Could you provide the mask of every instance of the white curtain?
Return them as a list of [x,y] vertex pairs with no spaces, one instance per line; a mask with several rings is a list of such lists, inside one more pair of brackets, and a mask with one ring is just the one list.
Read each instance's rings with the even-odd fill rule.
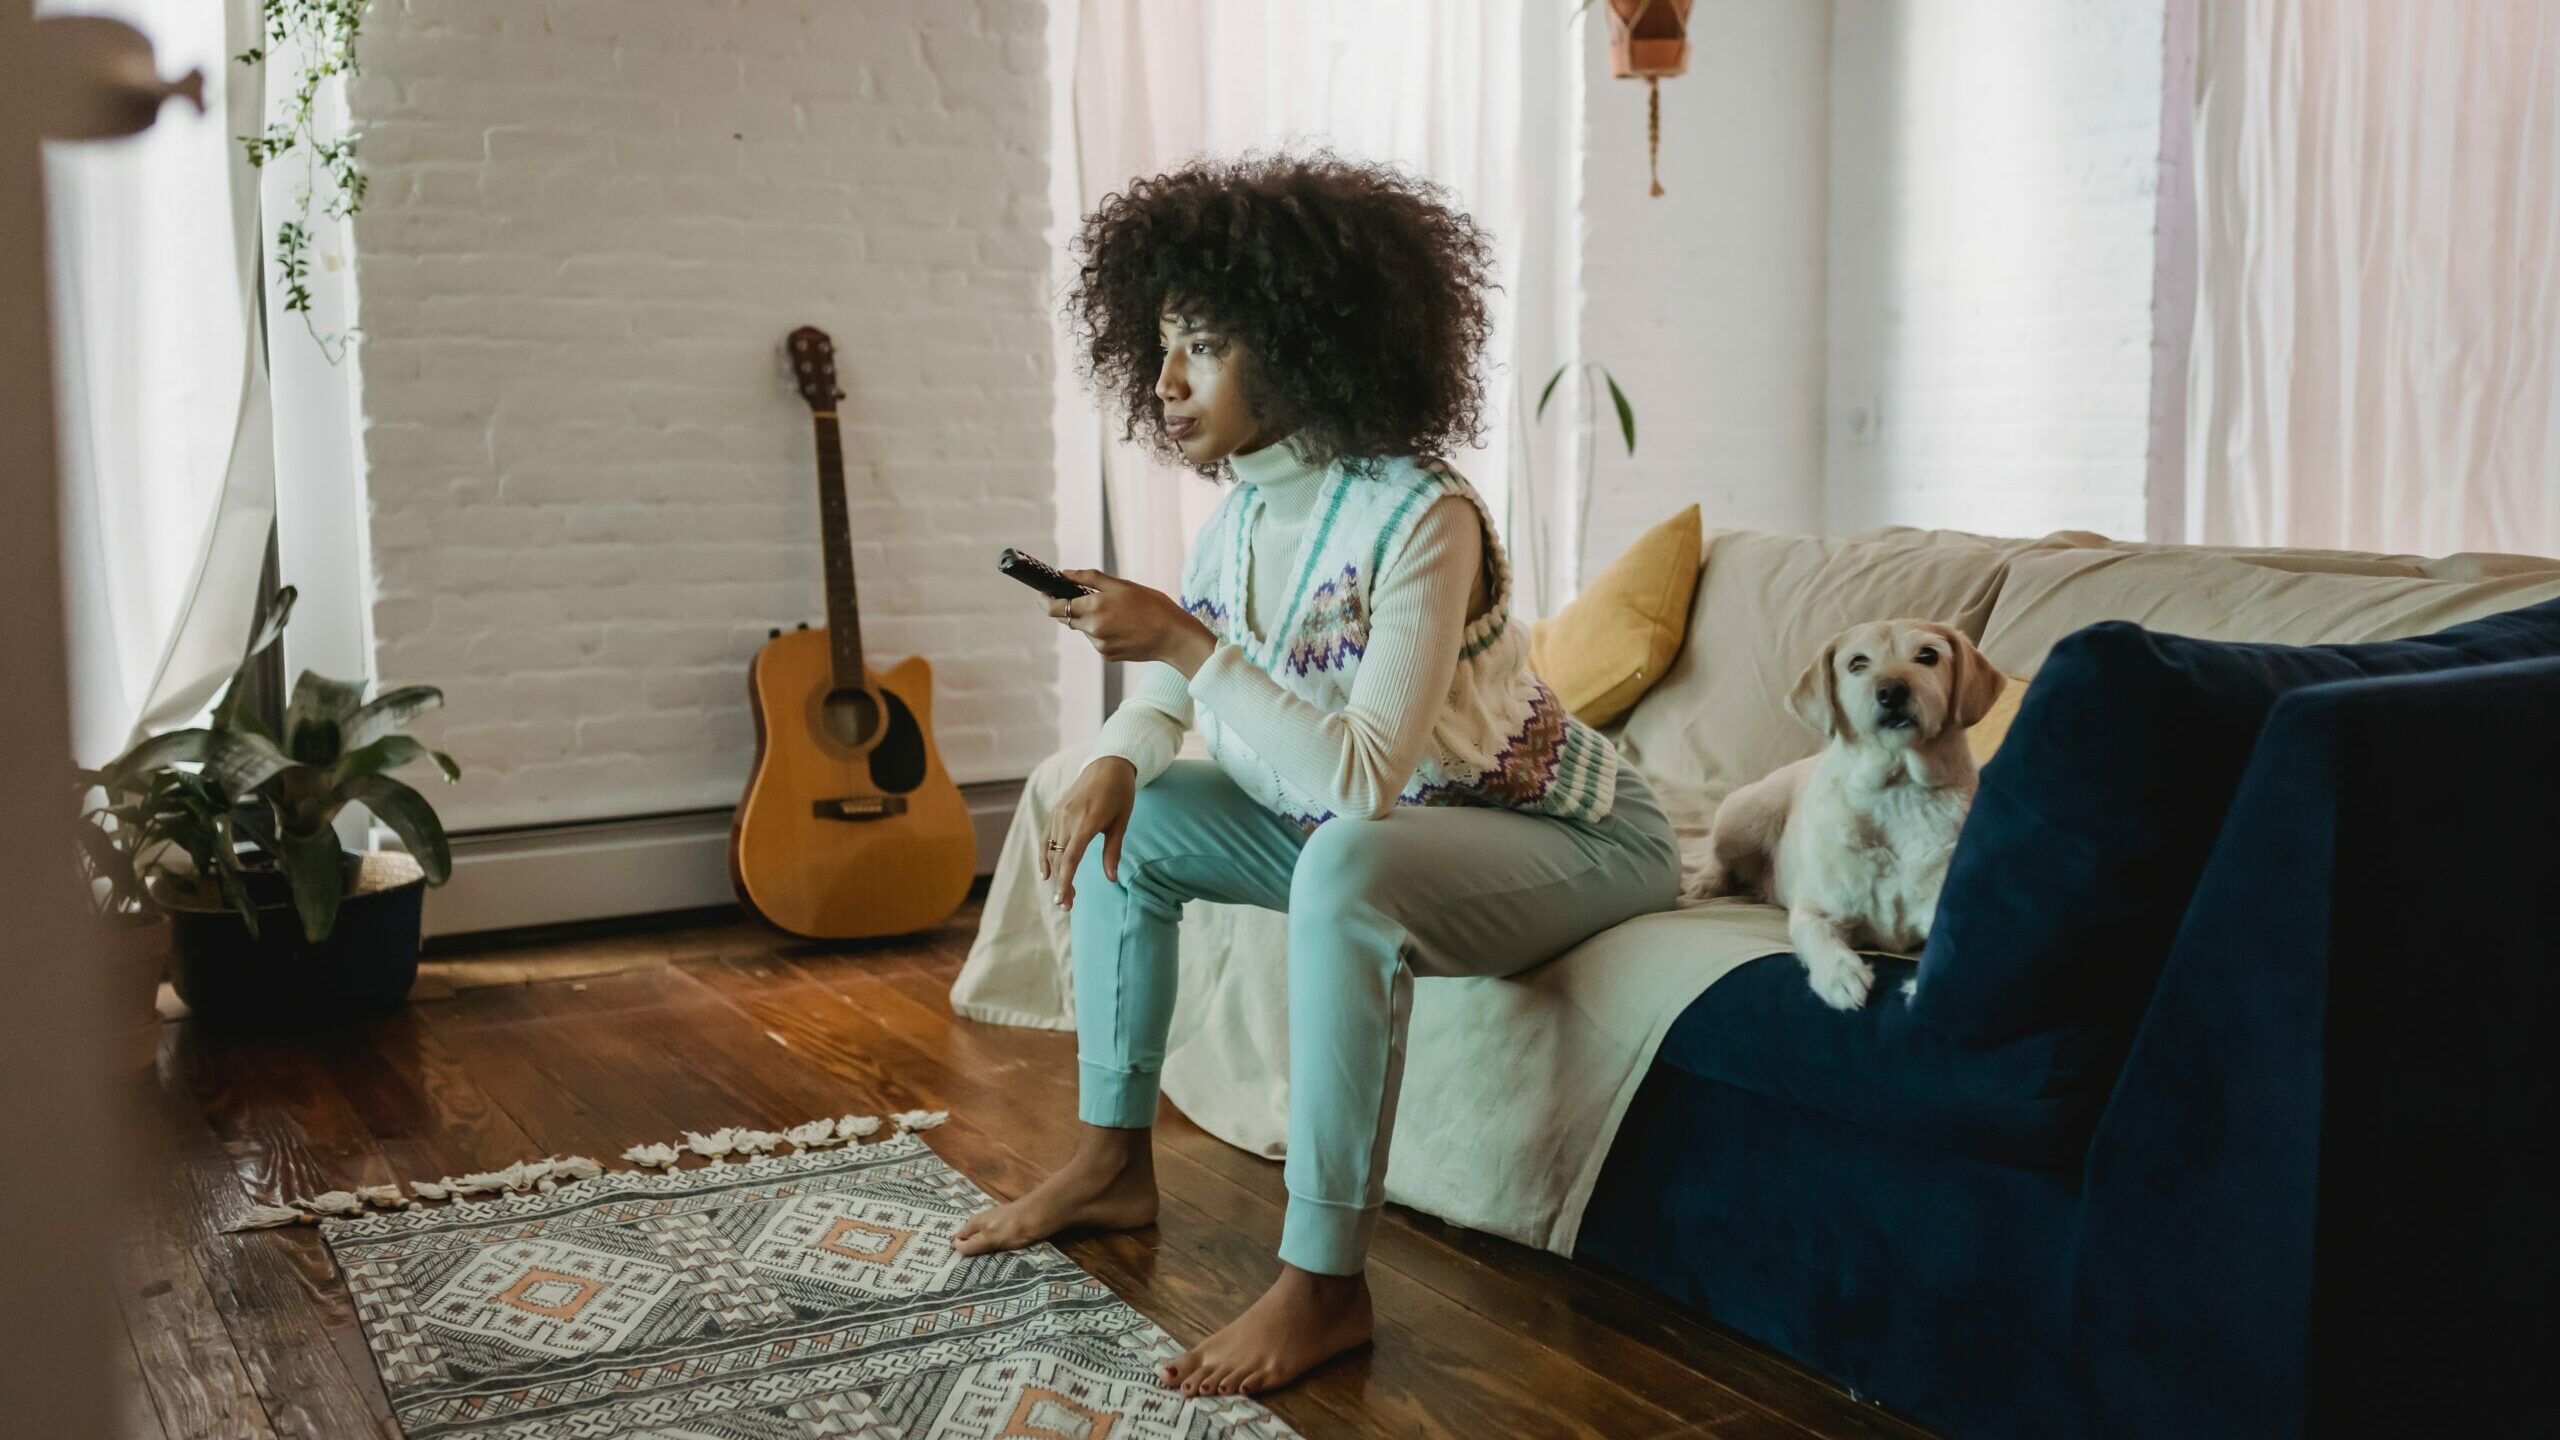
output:
[[152,39],[163,75],[200,69],[206,78],[206,113],[172,103],[153,128],[130,140],[48,147],[45,162],[64,479],[62,528],[75,757],[94,767],[143,734],[183,724],[200,714],[238,662],[253,612],[273,504],[270,428],[263,366],[256,356],[255,182],[236,137],[257,131],[262,98],[257,76],[231,61],[256,35],[256,0],[86,0],[38,4],[39,11],[112,14]]
[[[1489,403],[1486,448],[1451,457],[1500,515],[1512,487],[1511,404],[1523,217],[1520,178],[1523,0],[1212,0],[1170,5],[1139,0],[1080,0],[1073,69],[1077,194],[1085,212],[1131,180],[1167,171],[1195,155],[1326,145],[1347,158],[1388,161],[1442,185],[1493,240],[1501,292],[1490,297],[1494,332],[1486,367]],[[1188,542],[1218,500],[1214,485],[1118,441],[1116,427],[1103,438],[1118,573],[1167,592],[1177,589]]]
[[2300,545],[2429,553],[2483,549],[2560,555],[2560,111],[2560,5],[2546,0],[2219,0],[2202,6],[2197,55],[2198,296],[2189,381],[2188,538],[2211,543]]

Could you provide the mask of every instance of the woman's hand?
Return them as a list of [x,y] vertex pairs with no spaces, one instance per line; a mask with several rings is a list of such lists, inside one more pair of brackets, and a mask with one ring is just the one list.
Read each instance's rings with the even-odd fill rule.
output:
[[1135,766],[1126,759],[1108,756],[1090,762],[1051,810],[1042,837],[1040,878],[1052,884],[1055,903],[1062,908],[1072,908],[1074,877],[1086,848],[1098,836],[1104,839],[1103,867],[1106,877],[1116,883],[1120,847],[1133,807],[1137,787]]
[[1062,571],[1070,579],[1096,588],[1096,594],[1048,602],[1048,614],[1085,636],[1104,659],[1115,661],[1165,661],[1190,676],[1215,648],[1215,637],[1206,626],[1169,595],[1102,572],[1078,569]]

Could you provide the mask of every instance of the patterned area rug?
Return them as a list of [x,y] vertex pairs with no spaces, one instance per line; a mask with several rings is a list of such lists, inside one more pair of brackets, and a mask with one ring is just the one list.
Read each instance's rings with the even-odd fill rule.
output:
[[808,1440],[812,1438],[1032,1440],[1280,1440],[1296,1433],[1253,1400],[1186,1398],[1161,1386],[1153,1368],[1179,1345],[1050,1245],[966,1259],[947,1247],[957,1224],[990,1200],[911,1133],[874,1144],[670,1173],[612,1173],[540,1194],[323,1222],[397,1416],[409,1439],[602,1440]]

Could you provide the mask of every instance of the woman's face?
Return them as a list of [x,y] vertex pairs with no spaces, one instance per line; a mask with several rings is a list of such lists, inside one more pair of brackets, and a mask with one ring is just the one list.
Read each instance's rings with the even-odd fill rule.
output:
[[1204,466],[1236,453],[1251,453],[1279,437],[1263,434],[1252,414],[1248,397],[1253,357],[1238,340],[1211,330],[1199,318],[1169,311],[1160,319],[1160,346],[1164,355],[1154,391],[1163,406],[1167,431],[1189,463]]

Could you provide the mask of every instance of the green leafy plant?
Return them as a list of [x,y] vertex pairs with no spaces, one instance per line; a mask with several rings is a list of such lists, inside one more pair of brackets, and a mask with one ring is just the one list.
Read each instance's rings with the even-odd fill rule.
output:
[[[1587,398],[1596,379],[1611,399],[1626,452],[1631,458],[1636,449],[1636,421],[1634,408],[1622,388],[1603,364],[1588,361],[1560,364],[1541,390],[1530,423],[1540,423],[1561,382],[1570,373],[1579,372]],[[1532,447],[1522,446],[1518,459],[1527,488],[1532,521],[1528,531],[1531,571],[1536,576],[1539,601],[1544,604],[1553,594],[1548,566],[1548,519],[1537,485]],[[1586,432],[1581,464],[1582,478],[1573,532],[1577,544],[1587,529],[1597,428]]]
[[[195,777],[174,771],[153,777],[145,787],[117,802],[84,809],[79,830],[83,879],[89,885],[92,913],[103,920],[138,921],[157,913],[147,891],[144,848],[159,826],[155,819],[179,802],[171,792],[177,783]],[[79,770],[77,774],[83,799],[98,785],[101,771]]]
[[318,99],[330,78],[358,74],[357,43],[368,0],[262,0],[263,42],[235,57],[242,66],[264,65],[273,49],[290,43],[301,61],[284,114],[270,119],[261,134],[240,137],[251,165],[261,169],[300,155],[304,170],[296,191],[296,212],[277,223],[273,244],[278,281],[285,291],[284,310],[299,314],[323,355],[334,365],[344,358],[352,332],[323,335],[317,327],[309,281],[313,203],[326,180],[325,215],[346,220],[361,211],[368,179],[356,164],[356,136],[352,133],[323,137],[317,129]]
[[[1585,362],[1579,368],[1583,369],[1586,386],[1591,375],[1597,374],[1604,383],[1614,405],[1627,453],[1632,457],[1636,443],[1636,429],[1633,409],[1623,391],[1605,366],[1595,362]],[[1542,421],[1545,410],[1560,382],[1567,373],[1577,368],[1571,361],[1559,366],[1541,392],[1534,418]]]
[[[209,725],[151,736],[99,770],[79,772],[83,786],[103,789],[107,803],[88,812],[84,855],[93,875],[103,873],[119,904],[160,903],[163,898],[229,905],[255,936],[260,922],[248,880],[256,874],[279,874],[290,889],[305,937],[316,943],[331,932],[348,877],[333,818],[349,802],[360,802],[395,832],[434,886],[450,878],[449,840],[425,796],[384,772],[430,758],[449,784],[461,774],[451,757],[397,731],[416,715],[443,703],[440,690],[426,686],[396,687],[366,702],[363,685],[303,672],[293,688],[280,737],[244,702],[242,680],[256,657],[281,636],[297,593],[287,585],[263,608],[242,663],[215,706]],[[169,862],[180,852],[189,862],[183,870]]]

